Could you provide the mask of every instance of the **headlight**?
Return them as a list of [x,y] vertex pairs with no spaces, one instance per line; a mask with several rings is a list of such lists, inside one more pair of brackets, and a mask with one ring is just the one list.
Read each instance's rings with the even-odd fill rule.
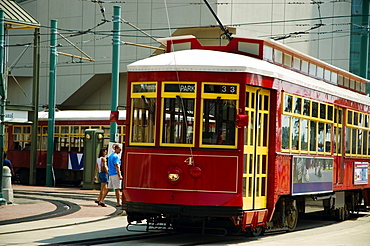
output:
[[179,180],[180,176],[180,174],[176,173],[170,173],[169,175],[168,173],[168,177],[171,181],[175,181]]
[[180,167],[176,166],[172,166],[167,169],[167,178],[172,182],[176,182],[180,180],[182,176],[182,172],[183,173]]

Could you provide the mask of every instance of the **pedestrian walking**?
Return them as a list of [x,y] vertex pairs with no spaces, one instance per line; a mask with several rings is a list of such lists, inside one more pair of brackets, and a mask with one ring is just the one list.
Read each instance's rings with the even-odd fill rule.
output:
[[122,149],[121,148],[119,144],[114,144],[116,145],[113,145],[114,152],[109,155],[108,160],[109,180],[108,185],[108,189],[114,189],[115,191],[116,201],[117,199],[116,207],[121,207],[121,198],[120,191],[122,187],[122,181],[123,177],[121,171],[121,160],[118,154],[120,153]]
[[109,178],[108,173],[107,159],[106,161],[107,150],[103,148],[103,149],[100,150],[99,155],[96,162],[95,174],[95,178],[96,177],[98,173],[98,178],[101,185],[100,192],[98,197],[95,201],[99,206],[106,207],[104,200],[108,192],[108,182]]

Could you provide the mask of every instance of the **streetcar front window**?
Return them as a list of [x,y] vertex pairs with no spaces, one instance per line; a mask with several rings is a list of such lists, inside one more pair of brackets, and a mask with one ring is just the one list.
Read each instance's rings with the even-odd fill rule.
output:
[[140,145],[154,145],[155,138],[156,120],[156,96],[157,86],[156,82],[135,82],[131,84],[131,120],[130,143]]
[[218,98],[216,99],[205,99],[203,103],[203,127],[202,144],[210,145],[235,145],[235,128],[236,106],[236,100],[223,100]]
[[164,98],[164,109],[165,113],[163,115],[163,126],[162,143],[192,144],[193,144],[194,120],[194,105],[195,99],[188,99],[178,96],[175,98]]
[[196,97],[196,91],[197,87],[195,82],[181,81],[183,82],[173,82],[169,81],[163,83],[162,92],[162,102],[161,141],[162,146],[194,146],[194,130],[195,124],[194,124]]
[[147,98],[144,97],[140,98],[132,98],[132,128],[131,143],[154,143],[155,123],[155,119],[156,105],[155,98]]
[[236,84],[228,84],[205,82],[202,86],[202,121],[201,140],[200,144],[204,147],[210,147],[219,146],[225,148],[236,148],[236,129],[235,122],[238,105],[239,86]]

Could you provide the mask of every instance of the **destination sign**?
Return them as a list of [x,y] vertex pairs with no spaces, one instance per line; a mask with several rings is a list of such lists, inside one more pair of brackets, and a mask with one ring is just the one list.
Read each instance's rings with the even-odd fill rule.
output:
[[133,93],[146,92],[156,92],[156,84],[134,84],[133,87]]
[[193,84],[165,84],[164,92],[175,92],[190,93],[194,93],[195,91],[195,85]]
[[224,94],[236,94],[237,92],[237,86],[231,85],[217,85],[205,84],[204,87],[204,92],[207,93],[214,93],[219,94],[217,93]]

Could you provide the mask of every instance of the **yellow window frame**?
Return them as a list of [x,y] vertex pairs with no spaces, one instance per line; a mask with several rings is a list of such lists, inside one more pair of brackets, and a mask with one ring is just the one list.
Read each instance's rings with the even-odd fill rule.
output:
[[[13,143],[17,143],[20,149],[21,150],[27,149],[26,148],[26,146],[29,145],[31,140],[32,126],[28,125],[14,125],[13,128]],[[15,132],[15,129],[19,129],[21,131],[19,132]],[[29,130],[26,130],[27,129]],[[16,138],[18,139],[15,139]]]
[[[194,122],[192,131],[193,137],[192,141],[193,140],[191,144],[167,143],[164,143],[162,137],[160,139],[160,146],[184,147],[194,147],[195,143],[195,133],[196,111],[196,107],[197,99],[196,101],[197,89],[197,84],[196,82],[188,81],[164,81],[162,82],[161,93],[161,104],[160,129],[160,136],[164,136],[163,135],[164,120],[163,122],[164,114],[164,100],[170,98],[175,98],[178,96],[185,99],[194,99],[194,114],[193,112],[194,117],[193,122]],[[192,92],[165,92],[165,85],[169,85],[167,84],[173,84],[177,85],[179,84],[194,85],[194,91]]]
[[[331,137],[330,142],[336,138],[336,132],[333,131],[335,125],[334,122],[334,112],[335,106],[332,104],[321,102],[303,97],[284,92],[282,98],[282,106],[281,110],[282,114],[290,117],[289,122],[290,130],[289,134],[290,138],[289,145],[288,143],[289,149],[282,149],[281,147],[281,152],[290,153],[305,153],[316,154],[331,155],[332,151],[333,152],[332,148],[330,152],[325,152],[325,145],[323,153],[316,148],[316,151],[310,151],[310,140],[311,126],[310,122],[312,121],[316,122],[316,130],[315,134],[318,140],[318,129],[319,123],[324,123],[324,144],[326,141],[326,136],[327,124],[331,124]],[[293,122],[293,117],[299,120],[299,125],[298,142],[301,138],[301,126],[302,120],[308,120],[308,140],[307,142],[308,146],[307,150],[301,150],[301,145],[299,142],[299,147],[297,150],[293,150],[292,141]],[[291,112],[284,111],[287,105],[285,99],[286,95],[291,97]],[[309,115],[304,115],[304,101],[308,99],[310,107]],[[295,110],[295,106],[296,98],[300,98],[301,102],[300,109],[300,114],[294,112]],[[318,108],[317,117],[312,116],[313,106],[313,102],[318,103]],[[320,106],[321,104],[325,105],[325,118],[320,118]],[[329,106],[332,106],[332,119],[328,121],[328,110]],[[334,133],[334,137],[332,136]]]
[[[209,82],[202,82],[201,89],[201,118],[200,131],[199,146],[203,148],[210,148],[231,149],[236,149],[237,147],[238,137],[237,139],[238,133],[238,129],[239,128],[235,127],[235,144],[233,145],[212,145],[202,144],[203,134],[203,126],[202,122],[203,122],[204,99],[217,99],[221,94],[221,99],[231,100],[235,100],[236,102],[236,109],[239,108],[239,101],[240,85],[236,83],[231,83]],[[218,85],[235,86],[236,88],[236,93],[234,94],[212,93],[208,93],[204,92],[204,86],[206,85]]]
[[[334,123],[334,143],[340,143],[338,144],[342,146],[338,146],[337,144],[334,146],[336,152],[333,152],[334,155],[341,156],[343,155],[343,141],[345,140],[344,137],[344,127],[343,129],[344,123],[344,109],[340,107],[336,106],[334,106],[334,111],[337,110],[337,114],[334,114]],[[338,151],[340,148],[341,152],[339,153]],[[338,120],[341,119],[341,121]]]
[[[158,84],[156,81],[148,81],[144,82],[132,82],[131,85],[131,91],[130,98],[133,99],[142,98],[143,96],[146,98],[157,98]],[[129,143],[130,145],[141,146],[154,146],[156,141],[156,129],[154,129],[154,139],[153,143],[149,142],[132,142],[133,128],[133,117],[132,104],[132,100],[131,102],[130,125],[130,130],[131,128],[129,139]],[[134,86],[137,85],[154,85],[155,87],[155,91],[153,92],[134,92]],[[156,118],[155,122],[156,124],[158,120]]]
[[[360,126],[360,122],[359,120],[361,116],[360,115],[365,118],[367,116],[369,120],[370,115],[359,111],[348,109],[345,110],[346,118],[345,126],[350,129],[350,134],[349,153],[344,153],[347,155],[345,156],[362,157],[368,157],[368,150],[366,155],[362,154],[364,153],[358,154],[356,150],[356,154],[352,153],[352,144],[353,142],[352,129],[356,129],[357,130],[357,134],[356,139],[355,138],[356,144],[354,145],[358,146],[359,145],[358,141],[359,131],[367,131],[369,135],[370,133],[370,122],[368,122],[368,126]],[[355,122],[355,116],[356,112],[358,114],[357,121],[358,121],[356,126]],[[351,122],[353,123],[349,123],[349,112],[351,112]],[[367,141],[367,146],[369,146],[370,142],[368,138]]]

